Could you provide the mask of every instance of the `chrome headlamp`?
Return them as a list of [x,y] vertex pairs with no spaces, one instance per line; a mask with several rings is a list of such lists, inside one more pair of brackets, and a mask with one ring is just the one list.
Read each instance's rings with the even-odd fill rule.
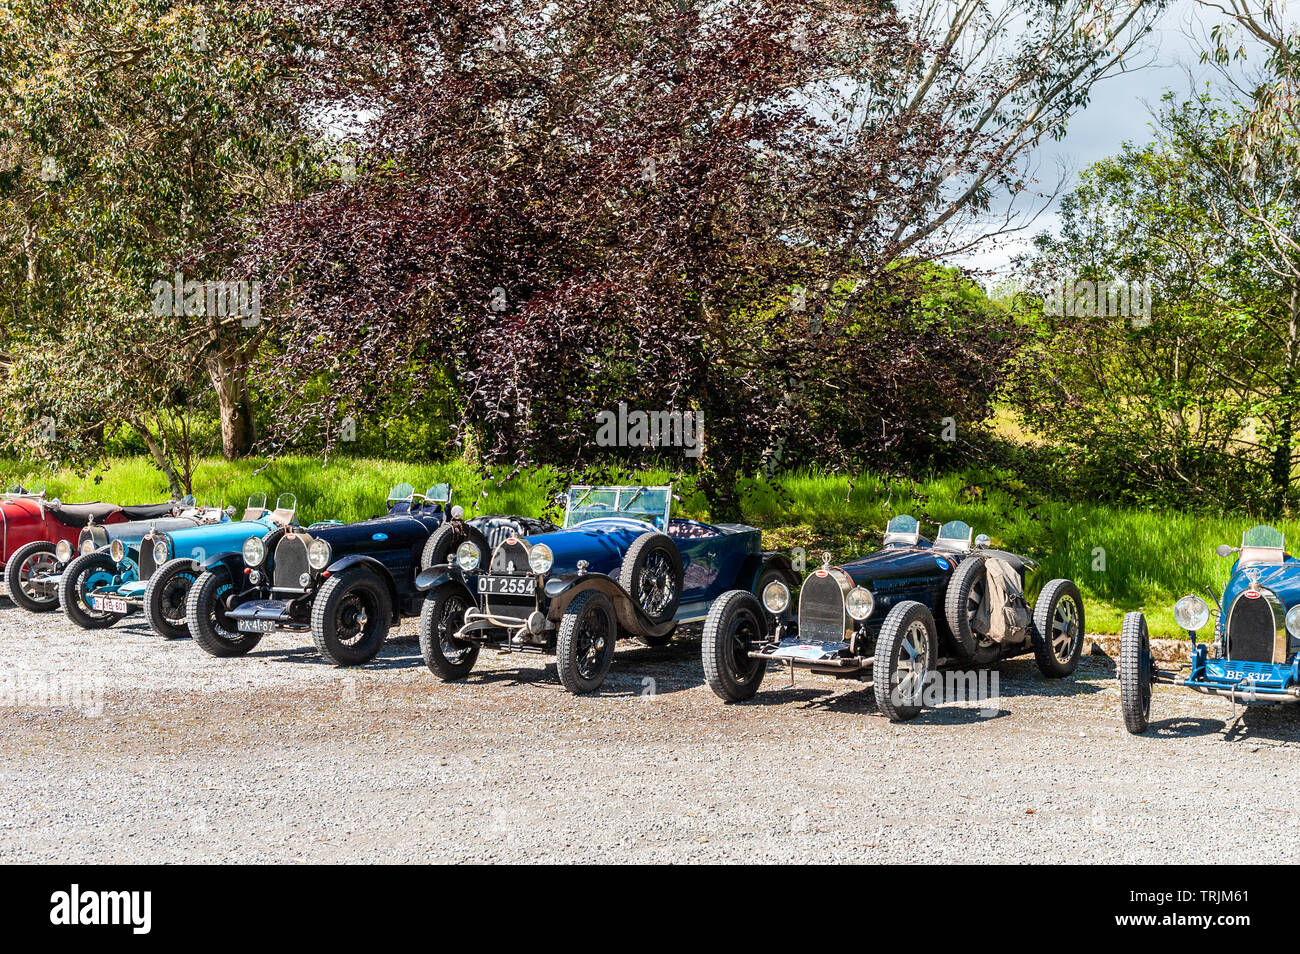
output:
[[74,554],[73,544],[66,540],[61,540],[56,544],[55,551],[56,559],[61,563],[67,564],[72,558]]
[[761,595],[764,607],[769,613],[779,614],[785,611],[790,603],[790,593],[788,588],[782,581],[774,580],[765,585]]
[[1286,629],[1291,636],[1300,638],[1300,603],[1288,610],[1285,619]]
[[850,617],[858,621],[864,620],[870,616],[874,608],[874,597],[871,591],[861,586],[855,586],[848,593],[846,599],[846,608]]
[[554,561],[553,552],[546,544],[537,544],[530,547],[528,558],[530,569],[537,574],[546,574],[551,568]]
[[320,571],[326,568],[330,563],[332,551],[328,542],[322,539],[317,538],[312,540],[308,548],[308,564],[313,570]]
[[248,566],[257,566],[261,564],[265,557],[265,547],[261,538],[255,537],[250,537],[244,543],[242,549],[243,559]]
[[1203,627],[1209,619],[1209,609],[1204,600],[1195,595],[1188,595],[1179,599],[1174,606],[1173,613],[1175,621],[1183,630],[1196,631]]
[[478,568],[481,560],[481,550],[472,542],[467,541],[460,544],[456,551],[455,558],[456,563],[463,572],[472,572]]
[[94,541],[88,537],[86,539],[82,540],[79,547],[81,554],[85,555],[94,552],[95,548]]
[[168,540],[163,537],[155,538],[152,549],[152,553],[155,565],[160,566],[168,560],[170,554],[170,550]]
[[115,562],[119,563],[124,560],[126,553],[126,547],[120,539],[115,539],[110,543],[109,552],[111,559]]

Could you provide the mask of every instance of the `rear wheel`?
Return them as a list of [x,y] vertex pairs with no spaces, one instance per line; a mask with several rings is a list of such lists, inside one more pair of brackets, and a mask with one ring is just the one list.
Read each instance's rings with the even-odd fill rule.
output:
[[55,555],[56,549],[55,544],[47,541],[37,541],[23,546],[14,551],[5,567],[5,579],[11,598],[16,605],[29,612],[48,612],[58,607],[57,584],[36,582],[38,578],[59,572],[59,563]]
[[178,558],[169,561],[156,569],[146,585],[144,597],[145,611],[151,628],[156,634],[168,639],[188,638],[190,633],[186,620],[187,603],[190,590],[198,576],[198,570],[194,561],[189,558]]
[[877,707],[892,721],[907,721],[921,714],[930,672],[934,669],[937,644],[935,622],[928,608],[917,601],[904,601],[893,607],[883,622],[876,644],[873,683]]
[[1148,729],[1154,672],[1148,629],[1144,615],[1139,612],[1132,612],[1125,615],[1122,626],[1119,671],[1122,709],[1126,728],[1131,734],[1141,734]]
[[1044,586],[1034,607],[1032,638],[1036,662],[1043,675],[1052,678],[1062,678],[1074,672],[1080,658],[1084,636],[1084,617],[1083,602],[1077,586],[1069,579],[1054,579]]
[[613,604],[605,595],[593,590],[587,590],[573,599],[562,616],[557,633],[556,658],[557,673],[563,686],[572,693],[579,694],[594,691],[603,683],[612,662],[617,638],[617,622]]
[[675,616],[682,594],[683,571],[680,553],[672,539],[664,534],[652,531],[636,538],[625,553],[619,574],[619,583],[654,624],[662,624],[671,621]]
[[760,601],[752,594],[742,590],[734,590],[723,594],[712,606],[704,626],[702,641],[702,659],[707,682],[711,690],[724,701],[737,702],[748,700],[755,695],[765,674],[768,661],[749,657],[749,653],[767,639],[766,613]]
[[457,639],[453,636],[462,624],[465,612],[472,606],[467,594],[459,586],[445,585],[427,594],[421,609],[418,626],[419,640],[423,658],[429,669],[443,681],[464,679],[473,670],[481,648],[477,642]]
[[320,654],[338,666],[361,665],[377,656],[391,627],[392,603],[385,583],[368,569],[352,568],[330,577],[321,588],[313,604],[311,626],[313,640]]
[[186,611],[187,626],[196,644],[211,655],[222,658],[241,656],[251,651],[262,640],[262,633],[239,633],[234,622],[228,617],[226,601],[234,594],[235,588],[229,571],[224,567],[200,573],[189,592]]
[[92,609],[90,598],[94,591],[112,585],[118,573],[117,564],[107,552],[97,551],[74,558],[61,574],[58,588],[59,602],[70,621],[84,629],[99,629],[112,626],[126,614]]

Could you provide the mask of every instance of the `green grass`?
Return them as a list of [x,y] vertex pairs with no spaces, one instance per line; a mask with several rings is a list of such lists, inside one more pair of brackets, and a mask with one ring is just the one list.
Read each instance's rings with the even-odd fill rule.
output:
[[[764,529],[765,546],[775,549],[805,548],[810,566],[819,562],[822,549],[843,560],[876,549],[888,517],[905,511],[937,522],[960,518],[991,537],[995,545],[1026,554],[1041,564],[1030,579],[1031,592],[1053,577],[1072,577],[1084,592],[1090,632],[1117,632],[1124,612],[1143,608],[1155,635],[1182,636],[1172,621],[1172,601],[1186,592],[1204,593],[1206,584],[1221,592],[1231,562],[1213,554],[1218,543],[1236,544],[1253,519],[1204,517],[1076,502],[1044,501],[1034,505],[974,475],[946,475],[918,481],[888,481],[879,477],[789,473],[768,482],[749,480],[742,485],[744,520]],[[205,460],[197,469],[193,487],[202,503],[241,505],[250,493],[263,490],[271,498],[283,491],[296,492],[302,519],[361,519],[380,512],[388,487],[405,480],[420,488],[448,480],[467,512],[540,514],[563,481],[548,468],[527,471],[507,481],[507,471],[486,478],[462,462],[415,464],[372,458],[336,458],[324,464],[317,458],[236,461]],[[0,479],[6,485],[44,486],[49,494],[68,500],[93,499],[134,502],[166,499],[166,483],[146,459],[124,459],[91,474],[43,474],[14,461],[0,461]],[[622,472],[611,469],[591,479],[652,484],[670,480],[667,471]],[[679,485],[681,513],[707,520],[707,504],[689,480]],[[1279,526],[1289,537],[1300,539],[1300,524],[1286,520]]]

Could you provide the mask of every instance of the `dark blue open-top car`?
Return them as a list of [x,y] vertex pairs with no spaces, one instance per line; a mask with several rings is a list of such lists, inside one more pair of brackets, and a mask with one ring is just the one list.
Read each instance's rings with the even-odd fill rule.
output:
[[1178,685],[1203,693],[1224,696],[1244,705],[1300,702],[1300,561],[1285,551],[1284,534],[1271,526],[1259,525],[1244,532],[1240,548],[1221,544],[1216,551],[1222,557],[1237,555],[1221,599],[1217,601],[1217,620],[1212,643],[1198,642],[1195,634],[1209,622],[1212,610],[1199,595],[1184,595],[1174,606],[1174,619],[1192,640],[1191,666],[1178,671],[1160,670],[1154,665],[1146,619],[1140,611],[1127,614],[1123,620],[1119,669],[1122,711],[1127,729],[1137,735],[1148,728],[1153,684],[1160,682]]
[[554,654],[561,683],[574,693],[591,692],[602,684],[612,661],[617,638],[635,636],[651,646],[667,644],[679,624],[703,620],[716,597],[738,587],[754,593],[778,579],[792,584],[796,577],[784,555],[762,552],[759,530],[740,524],[712,525],[672,516],[672,487],[574,486],[567,494],[563,528],[553,532],[510,535],[492,545],[452,523],[442,530],[455,557],[422,571],[416,585],[427,591],[419,626],[421,649],[428,667],[444,681],[467,677],[484,645],[508,652]]
[[822,567],[804,577],[798,596],[797,616],[791,619],[794,597],[783,581],[773,581],[754,594],[744,590],[725,594],[714,604],[704,628],[702,651],[707,681],[717,696],[731,703],[753,698],[770,663],[872,682],[878,709],[895,721],[916,717],[930,695],[933,672],[940,665],[986,666],[998,660],[1032,652],[1043,675],[1059,678],[1075,671],[1084,639],[1083,601],[1073,581],[1053,579],[1041,591],[1032,610],[1024,597],[1026,572],[1033,562],[1016,554],[990,548],[987,535],[972,539],[972,528],[962,520],[944,523],[933,541],[920,536],[918,521],[908,514],[889,520],[881,551],[833,567],[827,553]]

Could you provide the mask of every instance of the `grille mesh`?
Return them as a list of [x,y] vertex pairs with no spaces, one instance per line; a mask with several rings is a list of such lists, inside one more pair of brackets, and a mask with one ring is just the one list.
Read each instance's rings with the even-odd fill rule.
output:
[[813,641],[842,641],[845,637],[845,608],[843,592],[840,584],[832,572],[822,576],[814,573],[806,577],[801,588],[799,608],[799,639]]
[[140,546],[138,562],[138,578],[142,580],[149,580],[157,568],[153,554],[154,538],[147,534],[143,539]]
[[279,542],[274,551],[273,578],[273,587],[278,588],[299,590],[303,588],[299,578],[308,571],[307,551],[308,539],[304,534],[294,534],[292,537],[286,534]]
[[1252,598],[1241,596],[1234,602],[1228,625],[1228,658],[1233,660],[1268,663],[1273,662],[1274,643],[1276,634],[1274,617],[1271,605],[1266,597]]
[[[513,543],[504,541],[494,549],[489,569],[490,574],[498,575],[526,575],[530,573],[526,546],[516,538]],[[488,612],[511,618],[525,618],[536,606],[536,599],[532,597],[497,595],[484,600]]]

